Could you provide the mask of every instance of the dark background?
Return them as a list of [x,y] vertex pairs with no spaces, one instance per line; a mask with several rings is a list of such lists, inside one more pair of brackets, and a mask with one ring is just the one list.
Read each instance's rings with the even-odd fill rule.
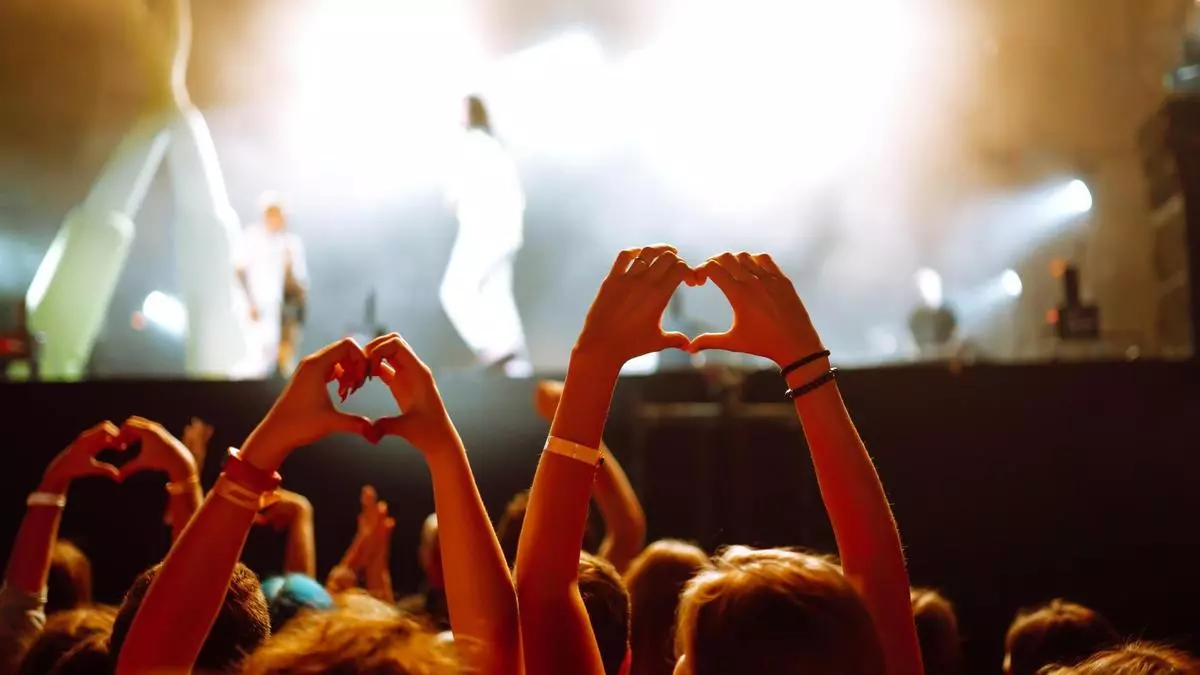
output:
[[[1195,422],[1200,390],[1198,366],[1143,363],[1041,367],[971,368],[956,374],[933,367],[844,372],[843,391],[891,498],[907,551],[913,583],[941,588],[957,605],[973,673],[999,673],[1004,629],[1019,608],[1060,596],[1082,602],[1107,614],[1126,635],[1172,641],[1193,649],[1200,624],[1200,586],[1194,573],[1198,542],[1195,520],[1200,508]],[[621,380],[605,436],[631,472],[647,511],[650,539],[669,536],[695,540],[710,549],[722,544],[796,545],[832,552],[834,544],[799,431],[793,424],[726,420],[647,427],[637,424],[638,401],[711,399],[700,375]],[[271,403],[277,390],[267,383],[108,382],[77,385],[9,385],[1,388],[0,427],[7,430],[8,459],[0,483],[0,543],[13,540],[25,497],[49,459],[82,429],[105,417],[116,421],[136,412],[179,430],[190,415],[202,415],[217,427],[204,484],[214,481],[223,447],[240,442]],[[315,508],[319,569],[325,574],[352,539],[358,486],[370,481],[389,502],[398,522],[392,562],[398,593],[415,589],[418,579],[415,551],[421,521],[433,508],[427,471],[416,451],[393,439],[376,448],[354,438],[335,438],[296,452],[284,466],[285,486],[309,496]],[[507,500],[531,481],[546,427],[531,411],[531,383],[463,376],[442,378],[442,390],[470,451],[474,472],[489,512],[497,517]],[[93,557],[100,600],[116,602],[133,576],[166,553],[170,537],[161,520],[165,498],[160,479],[150,474],[122,486],[89,480],[73,487],[62,530]],[[247,563],[264,574],[280,569],[283,549],[279,537],[256,531],[246,552]],[[372,416],[393,412],[383,388],[371,385],[351,399],[352,409]],[[746,382],[747,400],[777,401],[778,376],[765,371]]]

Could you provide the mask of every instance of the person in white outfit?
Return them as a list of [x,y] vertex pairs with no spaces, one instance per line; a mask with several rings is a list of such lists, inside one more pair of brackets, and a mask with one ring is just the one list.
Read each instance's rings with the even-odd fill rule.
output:
[[185,368],[190,377],[219,378],[233,376],[246,357],[245,322],[234,310],[237,293],[230,256],[240,225],[228,198],[216,151],[204,118],[187,95],[186,78],[191,42],[190,0],[140,0],[125,3],[126,19],[136,25],[133,46],[141,52],[148,96],[139,117],[119,143],[80,204],[71,209],[37,271],[26,295],[30,329],[47,337],[38,359],[43,378],[74,381],[83,378],[135,235],[133,219],[142,206],[150,184],[165,157],[169,164],[176,219],[176,246],[180,288],[187,311],[188,337]]
[[285,213],[280,202],[271,195],[263,198],[262,221],[249,226],[244,233],[235,261],[237,277],[245,291],[252,327],[252,361],[247,370],[260,376],[275,374],[287,377],[294,371],[306,309],[309,280],[302,239],[287,230]]
[[479,96],[469,96],[465,102],[465,130],[447,189],[447,198],[456,210],[459,230],[440,289],[441,302],[450,320],[481,366],[504,371],[509,376],[527,376],[532,372],[513,288],[513,264],[523,242],[523,223],[525,200],[516,164],[493,134],[487,109]]

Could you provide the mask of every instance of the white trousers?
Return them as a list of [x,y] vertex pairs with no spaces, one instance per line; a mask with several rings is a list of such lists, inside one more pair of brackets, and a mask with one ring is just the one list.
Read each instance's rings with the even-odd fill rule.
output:
[[[506,227],[495,227],[500,223],[476,223],[465,220],[460,216],[460,227],[440,289],[440,298],[448,317],[463,340],[481,363],[489,364],[510,355],[526,356],[525,338],[513,291],[513,264],[520,245],[514,246],[512,237],[503,242],[492,241],[489,232],[511,232],[513,222],[505,223]],[[517,228],[522,215],[518,212],[507,217],[518,219]]]

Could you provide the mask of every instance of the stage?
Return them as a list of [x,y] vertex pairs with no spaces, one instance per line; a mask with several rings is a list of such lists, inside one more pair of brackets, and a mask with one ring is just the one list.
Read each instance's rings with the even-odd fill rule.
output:
[[[1195,410],[1200,410],[1200,365],[1139,362],[1031,366],[909,367],[843,371],[843,393],[894,504],[915,584],[941,587],[958,606],[972,672],[998,672],[1004,627],[1018,607],[1061,595],[1095,606],[1113,619],[1121,630],[1155,639],[1181,639],[1200,624],[1200,587],[1192,582],[1200,540],[1188,524],[1200,508]],[[605,436],[630,473],[648,514],[649,536],[690,538],[710,548],[723,543],[803,546],[831,552],[833,543],[798,425],[781,399],[782,387],[775,372],[748,373],[740,386],[698,373],[679,373],[621,380]],[[271,404],[281,385],[266,382],[96,381],[90,383],[3,385],[0,418],[8,432],[7,467],[0,478],[0,542],[12,542],[25,496],[50,458],[82,429],[102,418],[151,417],[178,432],[193,414],[217,427],[203,481],[212,484],[224,446],[239,443]],[[391,505],[398,524],[392,563],[397,589],[415,588],[418,525],[433,506],[428,474],[417,452],[394,438],[374,448],[361,439],[340,436],[296,452],[283,469],[285,487],[306,494],[315,506],[319,569],[324,573],[340,556],[352,535],[359,486],[370,481]],[[468,448],[488,511],[496,517],[511,494],[529,486],[547,428],[531,409],[533,381],[464,373],[441,376],[438,383]],[[169,543],[161,518],[165,496],[156,477],[143,475],[122,486],[92,481],[73,488],[62,531],[94,558],[98,599],[112,602],[138,571],[163,556]],[[270,534],[254,533],[245,559],[260,572],[279,569],[283,544]],[[349,401],[346,408],[372,416],[396,413],[383,386],[372,382]]]

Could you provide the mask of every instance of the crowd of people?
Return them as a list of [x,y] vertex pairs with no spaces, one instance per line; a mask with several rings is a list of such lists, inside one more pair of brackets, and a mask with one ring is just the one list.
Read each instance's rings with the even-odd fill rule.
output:
[[[226,460],[220,477],[205,496],[198,477],[212,429],[195,420],[178,440],[158,423],[135,416],[120,424],[103,422],[84,432],[50,463],[28,503],[0,589],[0,674],[236,672],[259,674],[341,673],[435,675],[465,673],[552,675],[733,675],[742,673],[832,675],[966,675],[953,605],[935,590],[910,588],[899,531],[878,475],[842,401],[835,369],[792,284],[768,255],[723,253],[693,268],[666,245],[623,250],[599,288],[573,350],[565,382],[539,385],[535,406],[550,422],[550,432],[529,491],[514,496],[494,527],[476,486],[466,450],[448,414],[430,370],[399,334],[388,334],[363,345],[344,339],[305,358],[260,424]],[[711,554],[683,540],[645,541],[646,519],[630,482],[601,439],[618,374],[628,360],[665,349],[734,351],[766,358],[778,364],[804,432],[838,548],[835,554],[731,545]],[[280,470],[291,452],[333,433],[357,434],[376,444],[397,436],[421,451],[432,477],[435,510],[423,524],[418,555],[426,579],[417,594],[397,598],[388,575],[395,521],[375,489],[364,486],[353,541],[326,579],[318,582],[312,508],[303,496],[283,489]],[[72,481],[93,477],[117,480],[146,470],[165,474],[173,544],[165,558],[137,577],[118,608],[93,604],[89,558],[56,535]],[[1017,614],[1006,637],[1005,675],[1200,674],[1192,656],[1166,646],[1125,640],[1101,614],[1078,604],[1057,600]],[[662,314],[678,286],[716,284],[730,302],[735,318],[728,332],[691,337],[661,329]],[[283,575],[263,580],[239,561],[248,533],[256,523],[288,532]],[[328,392],[333,381],[343,399],[375,376],[390,389],[398,408],[396,416],[373,420],[338,410]],[[581,550],[593,498],[605,522],[605,536],[594,554]],[[120,468],[96,458],[100,452],[140,447],[140,452]]]

